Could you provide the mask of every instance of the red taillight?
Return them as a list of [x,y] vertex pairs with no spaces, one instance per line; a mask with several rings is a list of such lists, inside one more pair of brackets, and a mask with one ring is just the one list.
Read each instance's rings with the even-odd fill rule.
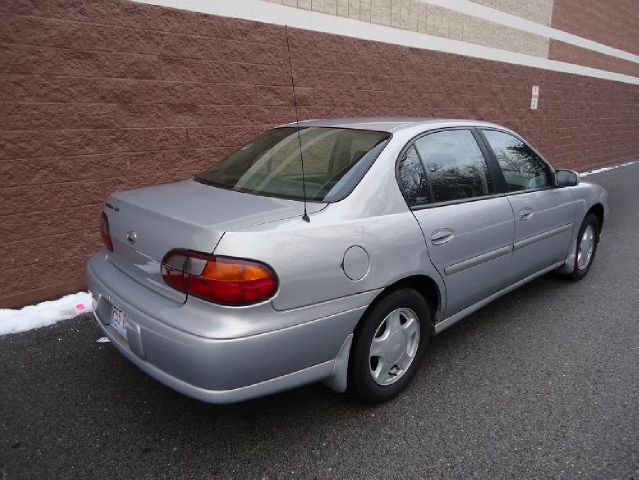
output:
[[113,252],[113,245],[109,229],[109,222],[106,213],[102,212],[100,219],[100,234],[103,242],[105,246],[109,251]]
[[217,256],[204,253],[181,249],[170,250],[162,262],[162,275],[166,284],[178,290],[212,302],[228,305],[245,305],[257,303],[271,298],[277,290],[278,286],[277,278],[273,270],[265,264],[256,261]]

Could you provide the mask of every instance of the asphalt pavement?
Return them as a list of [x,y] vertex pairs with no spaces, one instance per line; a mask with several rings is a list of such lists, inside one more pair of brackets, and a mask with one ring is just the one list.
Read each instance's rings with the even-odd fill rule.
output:
[[593,268],[585,280],[574,284],[549,274],[500,299],[435,338],[411,388],[393,402],[371,409],[318,385],[236,405],[214,406],[191,400],[159,384],[124,359],[110,344],[95,343],[101,333],[87,315],[26,333],[0,337],[0,473],[3,478],[485,478],[639,478],[639,163],[588,177],[609,189],[611,210]]

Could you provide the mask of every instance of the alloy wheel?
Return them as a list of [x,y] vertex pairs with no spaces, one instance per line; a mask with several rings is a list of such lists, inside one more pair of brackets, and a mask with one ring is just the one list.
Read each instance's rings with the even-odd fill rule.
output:
[[577,256],[577,268],[582,271],[586,269],[591,261],[595,243],[595,231],[593,225],[589,224],[584,231],[579,241]]
[[374,381],[379,385],[389,385],[400,379],[409,368],[415,357],[420,342],[420,323],[414,311],[408,308],[399,308],[394,310],[386,316],[377,328],[369,350],[369,370]]

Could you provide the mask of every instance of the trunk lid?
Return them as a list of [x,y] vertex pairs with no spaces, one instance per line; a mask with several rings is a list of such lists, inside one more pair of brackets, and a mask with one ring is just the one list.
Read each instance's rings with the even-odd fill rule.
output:
[[[186,295],[167,286],[161,276],[161,261],[166,253],[174,248],[185,248],[209,253],[213,251],[225,231],[237,231],[250,226],[303,215],[303,203],[298,201],[254,195],[210,186],[191,180],[181,182],[115,193],[110,196],[104,209],[109,221],[110,234],[113,242],[114,250],[109,256],[112,263],[129,276],[139,281],[158,293],[179,302],[186,302]],[[309,213],[321,210],[327,204],[311,202],[308,206]]]

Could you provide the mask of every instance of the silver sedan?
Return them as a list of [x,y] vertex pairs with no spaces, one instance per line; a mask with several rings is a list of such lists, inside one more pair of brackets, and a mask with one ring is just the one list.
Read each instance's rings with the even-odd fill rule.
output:
[[472,121],[429,119],[366,118],[308,121],[271,129],[191,180],[111,194],[102,213],[100,229],[105,248],[88,260],[87,273],[97,323],[124,356],[157,380],[189,396],[211,403],[236,402],[319,381],[340,392],[348,391],[369,404],[389,400],[407,386],[422,361],[429,338],[506,293],[545,273],[557,271],[573,281],[583,279],[592,265],[607,209],[606,193],[600,186],[580,181],[577,172],[553,169],[521,136],[496,124]]

